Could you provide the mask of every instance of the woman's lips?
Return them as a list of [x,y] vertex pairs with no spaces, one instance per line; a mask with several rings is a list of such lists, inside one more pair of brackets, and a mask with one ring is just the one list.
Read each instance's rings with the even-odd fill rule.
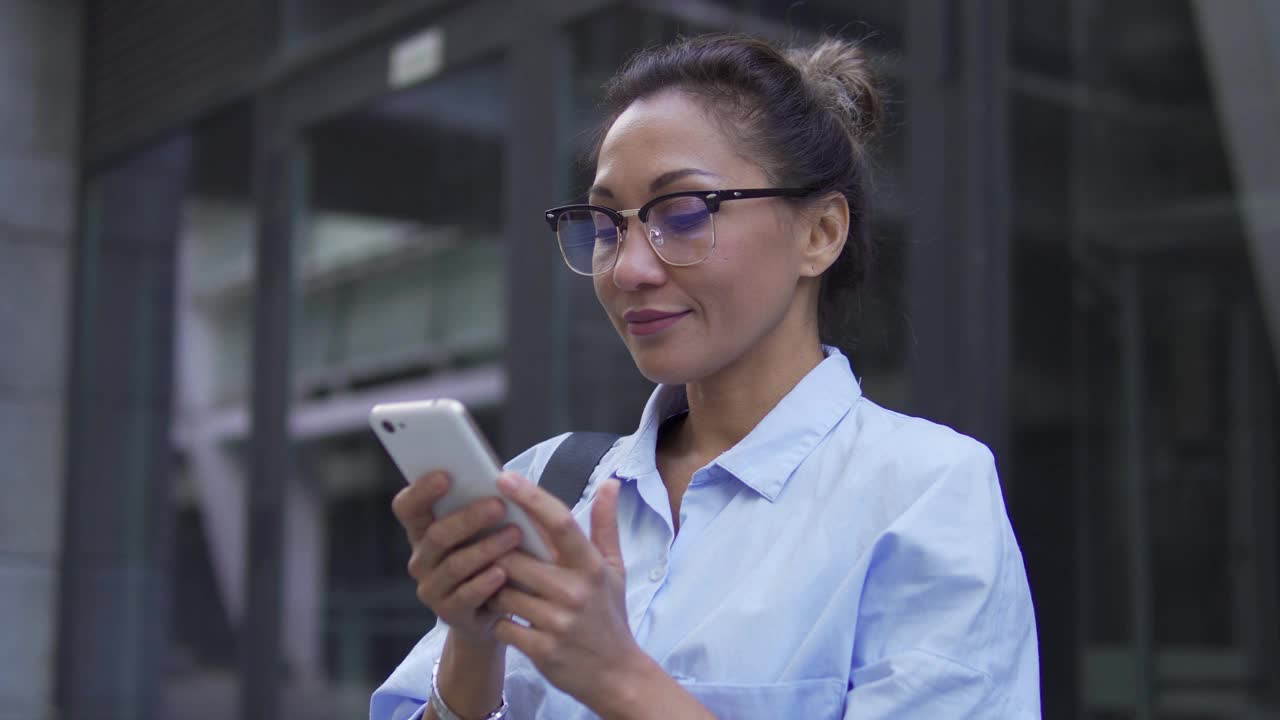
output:
[[628,331],[634,335],[641,336],[654,334],[669,328],[692,311],[668,312],[648,310],[626,312],[623,317],[627,324]]

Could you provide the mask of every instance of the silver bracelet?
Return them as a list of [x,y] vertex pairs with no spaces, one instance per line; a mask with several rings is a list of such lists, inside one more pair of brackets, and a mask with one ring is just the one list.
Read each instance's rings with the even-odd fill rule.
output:
[[[464,720],[451,709],[444,701],[441,695],[438,683],[440,660],[437,659],[433,668],[431,680],[431,690],[428,704],[440,720]],[[501,720],[506,717],[508,706],[504,693],[502,694],[500,706],[495,710],[481,720]]]

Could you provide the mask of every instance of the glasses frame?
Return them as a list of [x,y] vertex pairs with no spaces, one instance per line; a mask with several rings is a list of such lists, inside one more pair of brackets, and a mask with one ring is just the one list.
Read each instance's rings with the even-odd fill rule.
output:
[[[705,202],[709,214],[713,215],[719,211],[721,203],[734,200],[775,197],[804,197],[817,192],[817,188],[754,188],[741,189],[680,191],[656,196],[639,208],[620,210],[592,204],[571,204],[545,210],[544,216],[551,230],[557,237],[557,245],[567,266],[576,274],[592,277],[609,272],[616,264],[618,253],[607,267],[593,273],[580,271],[571,264],[559,239],[558,223],[563,214],[574,211],[594,211],[602,213],[612,220],[617,231],[619,244],[625,241],[629,217],[636,217],[647,225],[650,210],[659,203],[678,197],[697,197]],[[713,218],[711,246],[706,256],[696,261],[688,263],[673,263],[664,258],[647,232],[644,236],[659,259],[666,264],[676,267],[686,267],[698,264],[706,260],[714,250],[716,243]]]

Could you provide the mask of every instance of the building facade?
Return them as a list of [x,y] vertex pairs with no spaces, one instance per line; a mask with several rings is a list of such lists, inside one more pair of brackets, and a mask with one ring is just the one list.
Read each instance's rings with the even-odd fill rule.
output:
[[[1280,714],[1280,281],[1280,6],[1268,0],[837,1],[663,0],[303,0],[147,3],[10,0],[0,16],[19,38],[41,31],[78,63],[42,54],[0,99],[0,108],[76,107],[48,153],[34,129],[9,141],[15,157],[51,157],[71,180],[39,196],[53,229],[28,232],[32,193],[1,198],[3,334],[31,349],[0,366],[0,441],[18,458],[0,518],[0,622],[26,632],[0,639],[0,657],[44,657],[21,675],[1,666],[0,718],[336,718],[362,715],[370,692],[433,622],[403,572],[409,553],[388,504],[403,482],[366,427],[367,409],[383,400],[442,395],[463,399],[504,457],[570,428],[629,432],[649,391],[583,280],[565,270],[540,211],[581,196],[591,175],[576,161],[596,120],[601,85],[632,51],[689,33],[732,30],[800,43],[825,33],[859,37],[878,60],[892,102],[877,161],[872,282],[848,313],[846,349],[868,395],[882,404],[956,427],[993,447],[1037,606],[1046,718],[1260,718]],[[34,443],[23,421],[43,412],[53,446]],[[6,163],[0,186],[23,190],[30,175]],[[32,328],[52,302],[55,333]],[[24,513],[29,496],[48,518]]]

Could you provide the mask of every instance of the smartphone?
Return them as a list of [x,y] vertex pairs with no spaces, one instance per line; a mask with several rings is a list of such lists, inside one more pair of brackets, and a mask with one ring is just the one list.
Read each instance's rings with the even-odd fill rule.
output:
[[440,398],[427,400],[376,405],[369,414],[370,425],[384,447],[408,482],[436,470],[447,471],[451,480],[448,493],[434,504],[433,513],[438,518],[483,498],[500,497],[506,507],[505,521],[480,536],[492,533],[510,523],[522,529],[521,549],[546,562],[552,562],[552,555],[534,524],[521,508],[501,497],[496,482],[502,465],[463,404],[454,399]]

